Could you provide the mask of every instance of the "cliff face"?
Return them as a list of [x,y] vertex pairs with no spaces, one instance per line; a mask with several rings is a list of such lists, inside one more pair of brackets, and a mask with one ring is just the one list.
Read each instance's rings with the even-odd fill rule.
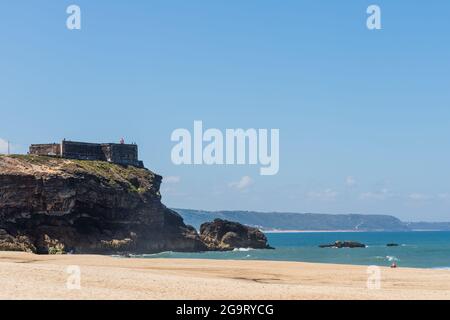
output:
[[185,225],[180,215],[162,205],[159,189],[162,178],[147,169],[124,167],[106,162],[73,160],[36,156],[0,156],[0,250],[17,250],[41,253],[72,252],[79,253],[149,253],[169,250],[178,251],[198,251],[207,249],[193,228]]

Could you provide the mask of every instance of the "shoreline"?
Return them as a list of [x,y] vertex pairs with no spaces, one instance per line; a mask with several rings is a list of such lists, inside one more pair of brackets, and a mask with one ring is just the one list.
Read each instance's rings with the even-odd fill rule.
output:
[[[120,258],[96,255],[64,255],[40,256],[26,253],[10,252],[0,252],[0,280],[2,284],[0,291],[0,299],[108,299],[191,300],[208,299],[215,300],[300,299],[339,299],[450,299],[450,272],[446,270],[404,268],[394,269],[378,267],[381,289],[368,289],[368,281],[373,270],[365,266],[276,261],[192,259],[164,259]],[[80,289],[72,290],[67,287],[68,281],[73,281],[73,269],[80,271]]]
[[450,232],[450,230],[438,230],[416,229],[402,231],[380,230],[374,230],[370,231],[364,230],[271,230],[259,229],[264,233],[370,233],[378,233],[401,232],[406,232],[404,233],[411,232]]
[[[369,231],[351,230],[266,230],[262,229],[261,231],[264,233],[337,233],[352,232],[356,233],[367,232]],[[380,231],[378,232],[382,232],[384,231]],[[376,232],[378,231],[373,231]]]

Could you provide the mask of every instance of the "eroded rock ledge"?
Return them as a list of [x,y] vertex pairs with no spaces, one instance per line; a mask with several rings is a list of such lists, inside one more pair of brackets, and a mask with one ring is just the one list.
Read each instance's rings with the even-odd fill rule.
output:
[[232,250],[236,248],[272,249],[268,244],[266,236],[259,229],[246,226],[239,223],[220,219],[217,219],[212,222],[208,222],[201,225],[200,230],[200,237],[210,250],[216,250],[225,251]]
[[318,247],[323,248],[366,248],[366,245],[359,242],[353,241],[335,241],[335,243],[331,244],[327,244],[321,245]]

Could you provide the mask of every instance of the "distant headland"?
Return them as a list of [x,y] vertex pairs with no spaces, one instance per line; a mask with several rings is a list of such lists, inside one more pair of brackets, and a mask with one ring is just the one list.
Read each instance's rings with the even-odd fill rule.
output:
[[389,231],[450,231],[450,222],[405,222],[393,216],[389,215],[371,214],[330,214],[308,213],[280,212],[229,211],[209,211],[203,210],[181,209],[173,209],[181,215],[186,223],[193,226],[198,229],[202,223],[216,219],[226,219],[236,221],[246,225],[256,227],[267,232],[305,231],[324,232],[365,232],[370,231],[374,232]]

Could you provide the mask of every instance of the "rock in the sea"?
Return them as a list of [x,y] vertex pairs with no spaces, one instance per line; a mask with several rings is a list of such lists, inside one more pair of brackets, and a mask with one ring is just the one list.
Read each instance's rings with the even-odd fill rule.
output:
[[99,253],[103,254],[148,253],[166,251],[198,251],[207,250],[195,229],[184,224],[183,219],[175,212],[162,205],[159,188],[163,178],[144,168],[127,167],[100,161],[88,161],[61,159],[62,158],[22,155],[24,156],[0,156],[0,250],[28,251],[38,253]]
[[321,245],[318,247],[325,248],[365,248],[366,246],[367,245],[354,241],[336,241],[336,242],[332,244]]
[[263,232],[256,228],[246,226],[239,223],[220,219],[217,219],[212,222],[203,223],[200,228],[200,237],[210,250],[217,250],[226,251],[238,248],[269,249],[273,249],[267,244],[267,239]]

